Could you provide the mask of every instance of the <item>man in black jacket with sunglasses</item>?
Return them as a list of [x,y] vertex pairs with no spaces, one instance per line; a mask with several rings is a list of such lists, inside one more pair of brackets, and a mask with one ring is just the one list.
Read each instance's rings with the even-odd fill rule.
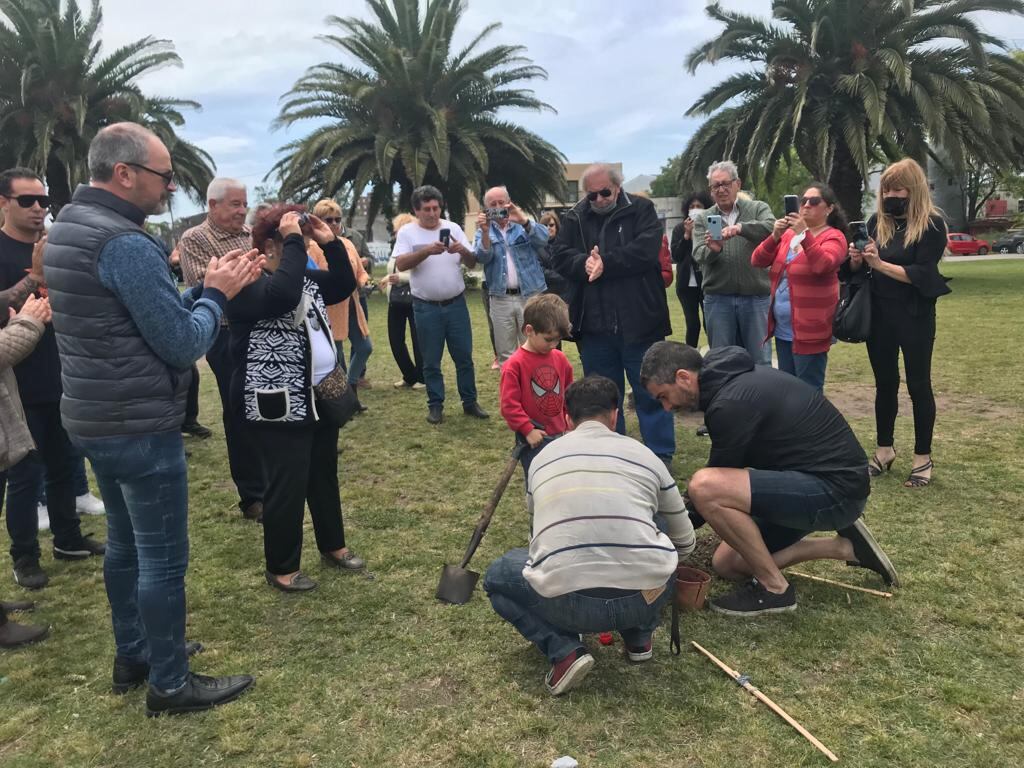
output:
[[586,196],[566,214],[551,249],[555,269],[576,288],[569,310],[574,333],[577,339],[585,375],[598,374],[613,380],[620,389],[620,405],[616,431],[625,434],[621,395],[624,390],[624,372],[634,390],[637,418],[644,443],[670,467],[675,450],[673,418],[639,384],[640,363],[648,347],[671,333],[666,294],[659,263],[659,252],[664,232],[652,201],[628,195],[622,188],[622,175],[615,167],[599,163],[585,169],[580,182]]

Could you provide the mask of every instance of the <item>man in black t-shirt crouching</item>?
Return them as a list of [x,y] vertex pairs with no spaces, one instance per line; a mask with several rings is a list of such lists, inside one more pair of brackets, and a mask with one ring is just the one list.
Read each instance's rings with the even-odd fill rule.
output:
[[[647,351],[641,367],[641,384],[668,410],[703,410],[712,445],[707,467],[697,471],[687,485],[695,527],[707,521],[723,541],[713,556],[714,571],[725,578],[751,580],[725,596],[710,601],[714,610],[731,615],[750,616],[796,610],[796,595],[780,569],[808,560],[836,559],[877,572],[889,585],[899,586],[895,570],[862,521],[862,516],[870,488],[866,454],[840,412],[816,390],[792,376],[765,366],[758,366],[742,347],[715,348],[704,359],[694,348],[674,342],[658,342]],[[807,537],[812,531],[837,531],[837,537]]]

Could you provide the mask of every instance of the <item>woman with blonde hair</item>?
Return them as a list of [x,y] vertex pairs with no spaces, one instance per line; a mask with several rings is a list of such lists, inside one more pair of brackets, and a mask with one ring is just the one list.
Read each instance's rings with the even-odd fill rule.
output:
[[[394,388],[424,389],[423,362],[417,337],[408,272],[397,271],[395,255],[388,260],[386,277],[381,281],[388,298],[388,337],[393,356],[401,371],[403,377],[394,383]],[[392,253],[394,250],[394,238],[403,226],[416,220],[410,213],[401,213],[392,220]],[[407,323],[411,330],[414,357],[410,357],[406,343],[406,327]]]
[[890,469],[895,460],[894,429],[898,408],[899,356],[902,351],[907,386],[913,405],[915,444],[912,468],[903,486],[916,489],[930,484],[932,473],[931,447],[936,411],[931,382],[931,363],[936,327],[935,300],[950,291],[937,266],[947,246],[947,228],[939,210],[933,204],[925,172],[915,160],[906,158],[887,167],[880,178],[877,212],[866,222],[870,240],[862,251],[851,243],[841,277],[865,268],[870,270],[872,298],[871,327],[867,349],[876,384],[875,409],[878,447],[869,462],[869,474],[876,478]]
[[[366,384],[364,376],[368,359],[373,350],[365,313],[359,298],[360,289],[367,285],[370,278],[364,267],[354,243],[341,235],[341,209],[336,201],[329,199],[322,199],[314,206],[312,214],[324,221],[331,230],[343,243],[357,280],[357,288],[350,297],[337,304],[327,307],[328,317],[336,344],[340,349],[344,340],[350,341],[351,353],[348,364],[348,380],[354,391]],[[327,270],[327,264],[323,252],[315,242],[310,242],[308,252],[318,269]],[[364,412],[367,408],[360,403],[359,410]]]

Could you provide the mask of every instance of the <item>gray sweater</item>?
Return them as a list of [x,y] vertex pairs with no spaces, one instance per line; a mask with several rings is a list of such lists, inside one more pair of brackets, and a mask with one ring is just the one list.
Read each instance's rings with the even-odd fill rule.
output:
[[706,210],[694,223],[692,238],[693,246],[693,258],[701,267],[703,278],[702,288],[705,294],[723,294],[765,296],[770,294],[770,282],[768,269],[752,267],[751,257],[757,246],[772,232],[775,218],[769,206],[761,201],[739,199],[735,203],[739,213],[736,222],[741,228],[741,234],[724,242],[722,252],[713,253],[704,242],[707,231],[706,215],[723,215],[717,205]]

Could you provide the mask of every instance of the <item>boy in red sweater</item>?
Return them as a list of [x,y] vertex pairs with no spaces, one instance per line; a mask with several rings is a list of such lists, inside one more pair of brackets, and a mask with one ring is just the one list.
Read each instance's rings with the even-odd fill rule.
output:
[[524,307],[524,333],[527,339],[502,366],[500,386],[500,410],[508,425],[526,445],[520,457],[526,478],[533,459],[545,444],[566,431],[564,392],[573,380],[573,369],[565,355],[556,348],[561,339],[570,335],[568,305],[556,294],[541,294],[531,298]]

